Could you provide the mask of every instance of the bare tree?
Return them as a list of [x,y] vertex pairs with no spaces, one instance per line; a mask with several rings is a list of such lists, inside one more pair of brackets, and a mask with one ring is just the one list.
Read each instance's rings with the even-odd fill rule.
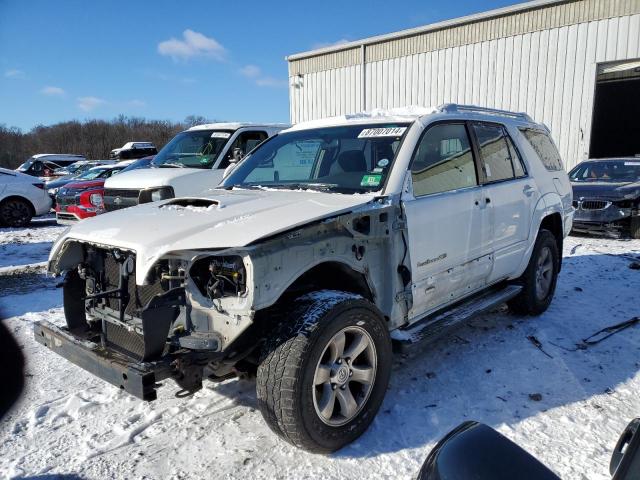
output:
[[37,125],[25,134],[16,127],[9,127],[0,123],[0,167],[15,168],[31,156],[38,153],[59,153],[82,154],[89,159],[107,159],[111,150],[120,146],[129,141],[151,141],[159,149],[180,131],[197,124],[208,123],[207,119],[201,116],[190,115],[181,123],[164,120],[149,120],[137,117],[127,117],[122,115],[110,121],[98,120],[89,120],[82,122],[75,120],[63,122],[47,126]]

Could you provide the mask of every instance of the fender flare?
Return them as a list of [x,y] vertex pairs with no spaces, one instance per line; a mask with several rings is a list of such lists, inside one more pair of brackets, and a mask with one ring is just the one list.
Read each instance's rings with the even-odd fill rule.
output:
[[530,227],[529,236],[530,242],[525,251],[520,264],[518,268],[515,272],[513,278],[518,278],[524,273],[529,263],[542,222],[545,218],[553,214],[558,214],[561,216],[563,235],[565,230],[564,225],[565,220],[561,197],[555,192],[551,192],[542,196],[538,201],[534,210]]

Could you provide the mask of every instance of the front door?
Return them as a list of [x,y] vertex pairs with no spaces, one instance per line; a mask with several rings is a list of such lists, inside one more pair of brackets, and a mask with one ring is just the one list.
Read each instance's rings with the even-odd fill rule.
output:
[[413,308],[408,316],[415,318],[456,300],[484,286],[492,267],[491,243],[492,235],[488,212],[490,208],[478,179],[476,164],[468,130],[464,122],[456,123],[440,123],[430,126],[424,133],[412,160],[411,170],[412,192],[403,196],[403,207],[406,215],[412,279]]

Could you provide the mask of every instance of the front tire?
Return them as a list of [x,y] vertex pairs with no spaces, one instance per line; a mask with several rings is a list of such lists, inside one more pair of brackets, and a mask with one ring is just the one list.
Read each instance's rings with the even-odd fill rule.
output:
[[542,229],[539,233],[527,268],[518,281],[523,288],[519,295],[507,303],[513,313],[528,315],[539,315],[546,311],[554,296],[560,264],[560,254],[555,236],[548,230]]
[[0,222],[4,225],[15,228],[24,227],[29,224],[33,216],[30,205],[26,201],[19,198],[9,198],[0,204]]
[[392,358],[391,342],[386,324],[375,306],[361,297],[350,293],[324,290],[305,295],[294,301],[288,316],[289,320],[276,331],[268,341],[257,374],[257,395],[262,414],[272,430],[293,445],[315,453],[328,453],[339,449],[359,437],[369,426],[382,403],[390,377]]

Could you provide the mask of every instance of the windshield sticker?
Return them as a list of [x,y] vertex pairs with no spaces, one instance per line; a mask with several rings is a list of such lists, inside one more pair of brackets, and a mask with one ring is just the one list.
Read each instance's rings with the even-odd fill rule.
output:
[[362,130],[358,136],[358,138],[365,138],[388,137],[397,137],[403,135],[407,128],[408,127],[386,127],[384,128],[369,128]]
[[231,135],[230,133],[226,132],[220,132],[216,131],[211,134],[211,138],[217,138],[228,139]]
[[379,160],[377,164],[380,167],[385,167],[389,165],[389,159],[385,158],[380,160]]
[[373,173],[382,173],[383,171],[383,169],[379,167],[377,167],[372,170]]
[[378,186],[381,182],[382,176],[381,174],[367,174],[363,176],[363,177],[360,185],[364,187],[374,187]]

